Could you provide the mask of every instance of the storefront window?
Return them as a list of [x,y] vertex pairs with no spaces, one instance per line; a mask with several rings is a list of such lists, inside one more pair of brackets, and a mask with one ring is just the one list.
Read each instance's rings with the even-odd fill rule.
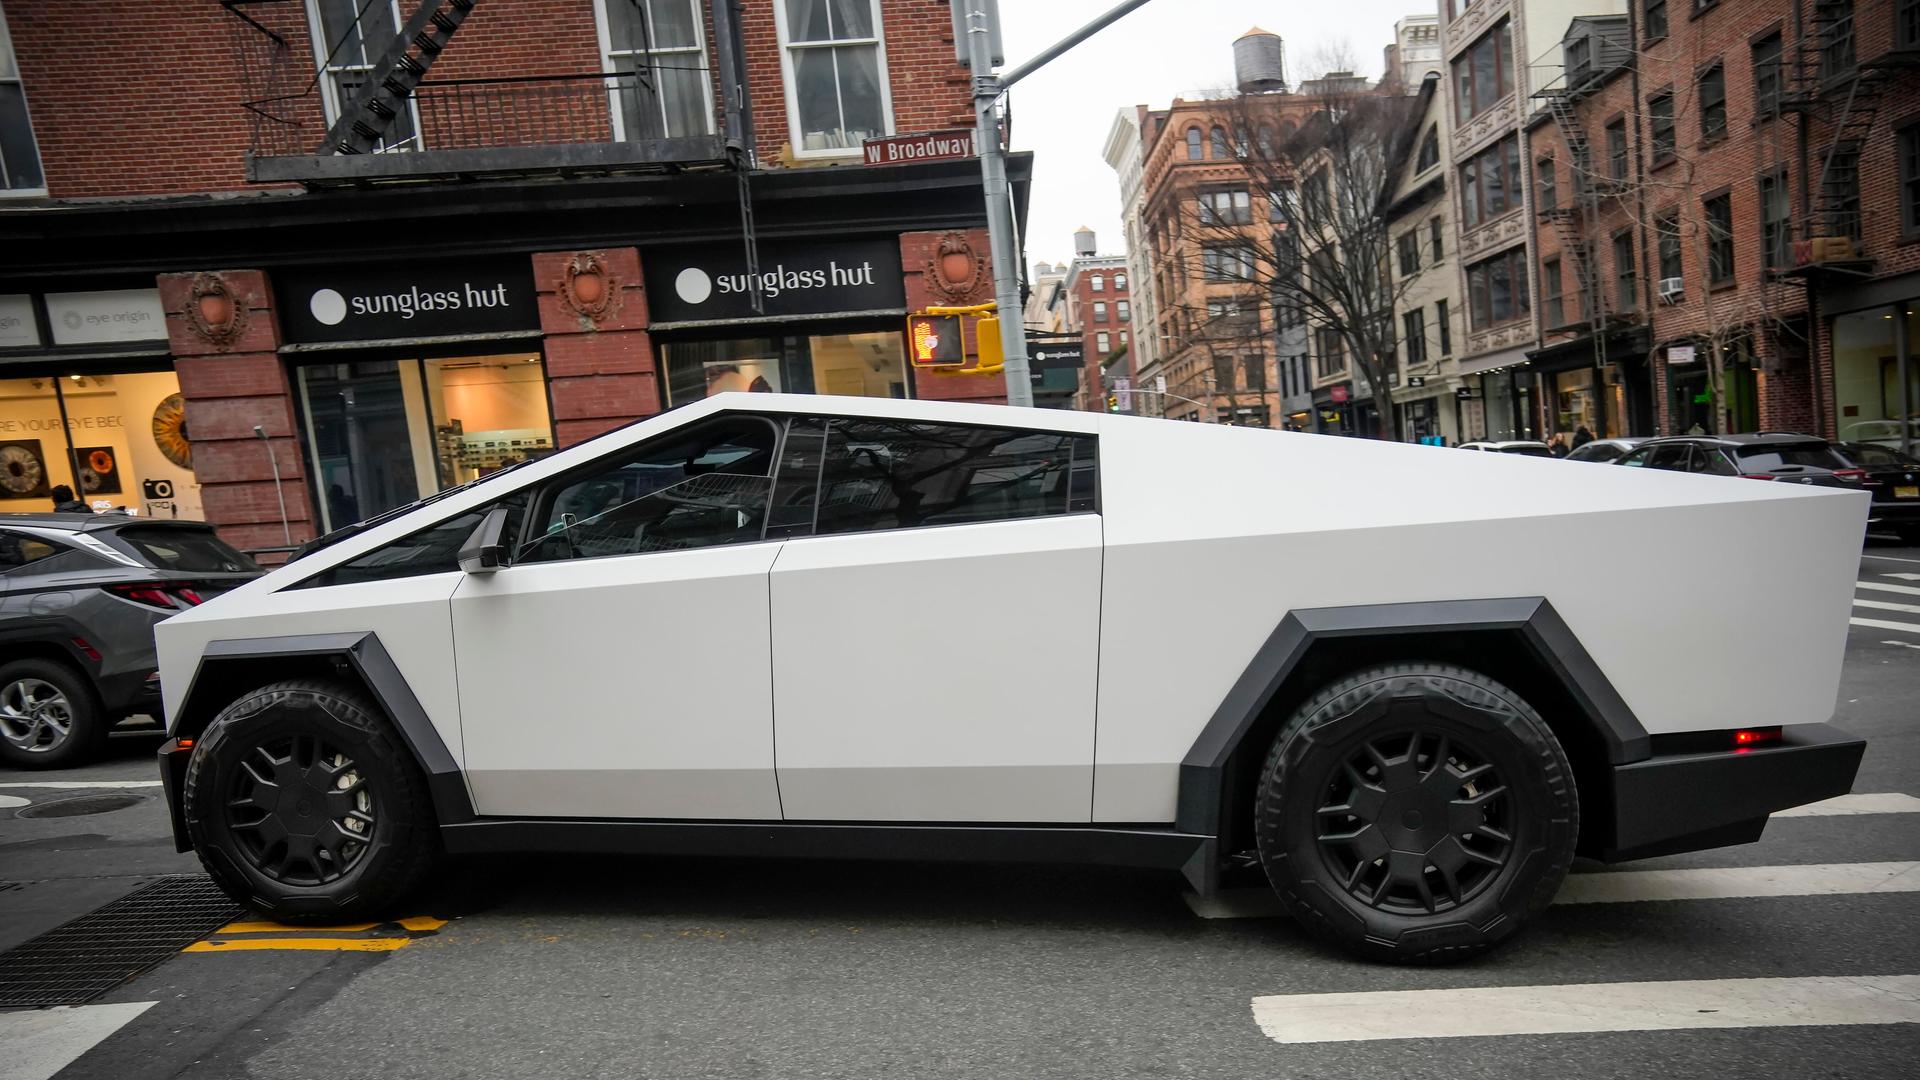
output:
[[495,356],[369,361],[301,366],[297,372],[306,443],[323,530],[331,531],[554,448],[540,357],[525,353]]
[[1583,426],[1590,435],[1599,429],[1593,385],[1593,373],[1590,368],[1557,373],[1553,376],[1554,396],[1553,434],[1565,434],[1571,438]]
[[893,330],[854,333],[665,343],[662,347],[666,362],[669,404],[679,405],[725,391],[834,394],[850,396],[907,398],[908,394],[905,354],[900,332]]
[[1500,441],[1515,439],[1515,405],[1511,374],[1505,371],[1490,373],[1483,377],[1485,439]]
[[52,511],[54,488],[64,487],[95,511],[120,509],[135,514],[198,519],[203,515],[187,439],[177,377],[170,371],[98,375],[92,374],[0,379],[0,512]]
[[[1914,355],[1915,341],[1920,337],[1920,304],[1895,308],[1876,308],[1835,317],[1832,321],[1835,402],[1838,435],[1842,440],[1872,443],[1901,448],[1903,435],[1911,444],[1920,443],[1920,364]],[[1901,363],[1896,316],[1905,322],[1905,365]],[[1905,386],[1900,375],[1904,365]]]
[[1716,411],[1707,372],[1700,361],[1685,365],[1668,365],[1669,409],[1673,434],[1717,434]]

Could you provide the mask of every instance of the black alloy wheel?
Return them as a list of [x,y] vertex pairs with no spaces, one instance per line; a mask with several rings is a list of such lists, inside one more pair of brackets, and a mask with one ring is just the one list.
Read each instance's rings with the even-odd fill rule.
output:
[[231,794],[226,803],[227,824],[237,850],[255,870],[276,881],[291,885],[321,885],[342,878],[364,855],[378,823],[372,789],[347,753],[314,735],[297,733],[254,746],[231,776]]
[[263,687],[232,702],[197,738],[183,784],[183,808],[189,835],[205,869],[229,895],[274,920],[287,923],[342,922],[380,916],[425,884],[439,855],[438,827],[424,775],[378,704],[357,688],[319,680],[292,680]]
[[1282,725],[1263,769],[1253,808],[1260,863],[1285,906],[1307,930],[1363,957],[1399,963],[1437,963],[1466,958],[1509,938],[1550,903],[1570,865],[1578,832],[1578,796],[1567,757],[1548,725],[1523,698],[1482,673],[1439,663],[1395,663],[1368,669],[1329,685],[1301,705]]
[[1319,852],[1348,894],[1375,909],[1413,915],[1441,913],[1461,906],[1485,890],[1506,865],[1513,848],[1510,801],[1492,762],[1466,742],[1439,730],[1418,726],[1413,730],[1368,739],[1343,764],[1319,810]]

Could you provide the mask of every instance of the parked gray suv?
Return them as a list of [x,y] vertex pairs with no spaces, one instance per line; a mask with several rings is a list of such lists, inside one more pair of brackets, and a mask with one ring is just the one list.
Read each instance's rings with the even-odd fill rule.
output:
[[120,513],[0,514],[0,762],[33,769],[75,765],[100,749],[112,727],[131,715],[158,713],[160,701],[153,628],[162,619],[258,576],[263,571],[250,559],[218,538],[211,526],[201,522],[142,518]]

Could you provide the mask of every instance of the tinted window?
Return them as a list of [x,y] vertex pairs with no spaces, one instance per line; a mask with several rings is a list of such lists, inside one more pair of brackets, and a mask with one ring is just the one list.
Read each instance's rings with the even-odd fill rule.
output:
[[1569,455],[1569,459],[1574,460],[1597,462],[1610,462],[1622,456],[1623,451],[1619,447],[1609,444],[1595,442],[1575,449]]
[[1631,452],[1622,458],[1619,464],[1629,467],[1645,467],[1649,462],[1653,452],[1652,447]]
[[542,561],[685,549],[761,540],[767,520],[777,429],[773,422],[759,417],[728,417],[665,436],[608,465],[549,486],[539,499],[535,533],[516,561]]
[[1090,436],[1008,429],[856,418],[831,420],[818,497],[817,533],[825,534],[1017,519],[1094,510],[1095,439]]
[[1690,447],[1686,444],[1660,446],[1653,449],[1649,464],[1651,468],[1678,471],[1685,471],[1688,466],[1688,459]]
[[1823,444],[1809,443],[1796,445],[1743,447],[1737,451],[1742,469],[1748,471],[1765,471],[1787,466],[1808,466],[1832,469],[1847,468],[1846,463],[1831,448]]
[[1691,471],[1716,475],[1732,476],[1738,475],[1738,471],[1722,450],[1708,447],[1697,447],[1691,463]]
[[1920,461],[1894,449],[1866,444],[1849,444],[1844,452],[1859,465],[1867,467],[1915,467],[1920,466]]
[[1551,450],[1543,446],[1517,446],[1503,449],[1503,453],[1522,456],[1553,457]]
[[[302,582],[298,587],[316,587],[394,579],[450,572],[459,569],[458,552],[482,521],[490,507],[483,507],[423,529]],[[504,501],[511,510],[505,536],[516,536],[522,519],[526,497],[522,493]]]
[[0,531],[0,573],[55,555],[66,549],[33,536],[7,531]]
[[132,550],[147,564],[160,569],[184,572],[252,572],[261,569],[252,559],[227,544],[211,532],[197,529],[129,527],[117,530],[112,537]]

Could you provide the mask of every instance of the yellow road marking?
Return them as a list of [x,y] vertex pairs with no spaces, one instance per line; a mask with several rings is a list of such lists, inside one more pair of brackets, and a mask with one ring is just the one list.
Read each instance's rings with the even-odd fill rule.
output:
[[238,951],[286,950],[321,950],[379,952],[397,950],[411,943],[411,938],[246,938],[242,939],[200,941],[188,946],[183,951],[187,953],[214,953]]
[[399,919],[397,924],[404,928],[413,931],[432,931],[437,930],[447,925],[448,920],[429,916],[415,916]]
[[237,921],[221,928],[217,933],[221,934],[293,932],[298,933],[321,932],[358,932],[372,929],[380,924],[371,922],[322,926],[292,926],[266,921]]

